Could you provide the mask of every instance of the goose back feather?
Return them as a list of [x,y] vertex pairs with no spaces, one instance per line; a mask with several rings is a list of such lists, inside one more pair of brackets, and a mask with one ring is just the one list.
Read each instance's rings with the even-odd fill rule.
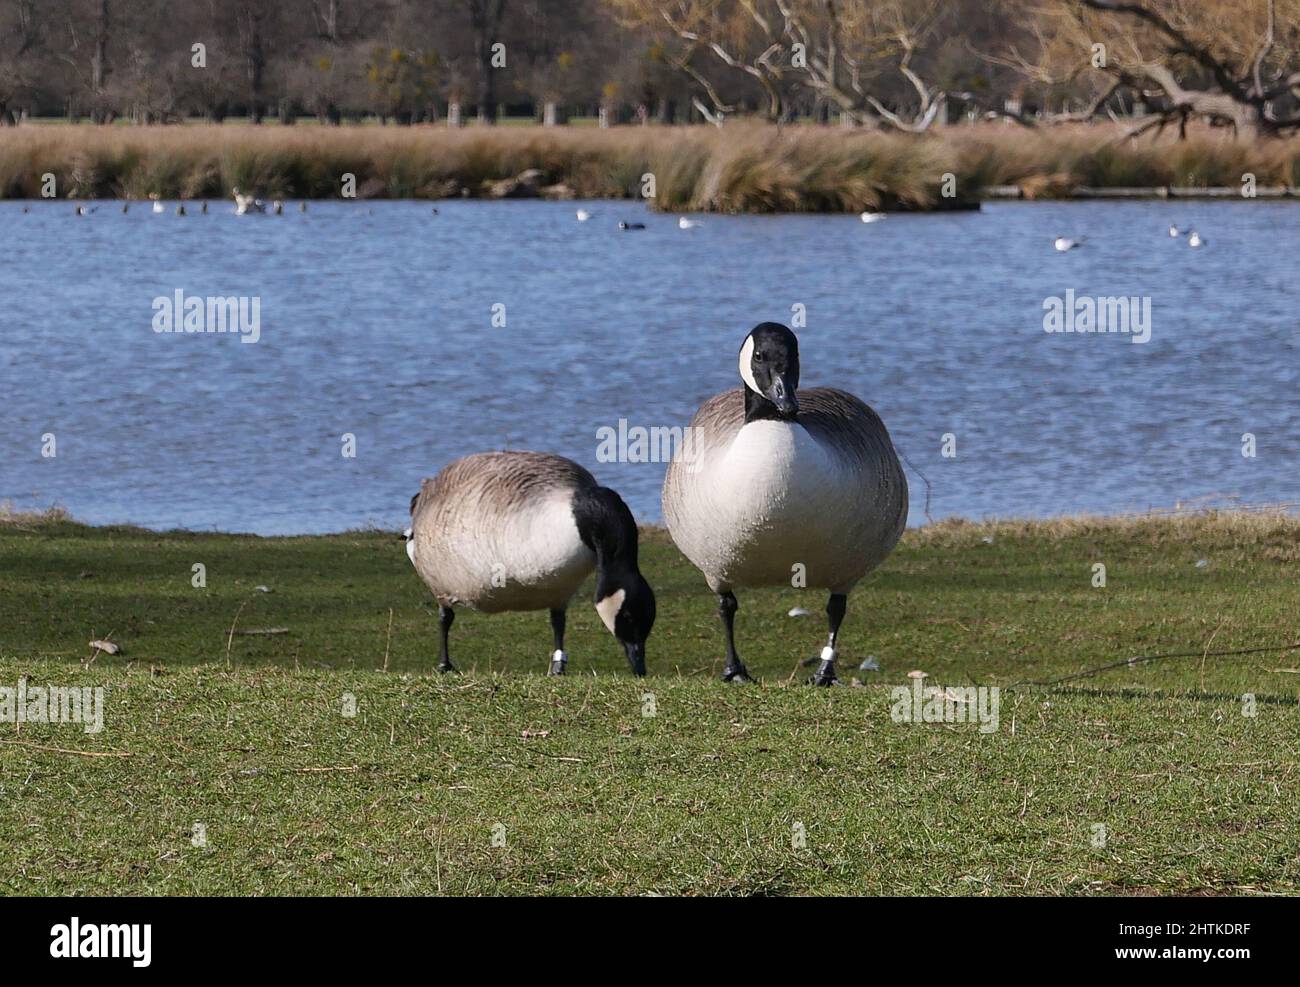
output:
[[408,547],[418,573],[442,605],[462,605],[486,612],[563,608],[595,566],[595,553],[582,539],[572,510],[575,491],[598,486],[589,471],[563,457],[537,452],[505,451],[470,455],[448,465],[434,477],[425,480],[411,502],[411,538]]

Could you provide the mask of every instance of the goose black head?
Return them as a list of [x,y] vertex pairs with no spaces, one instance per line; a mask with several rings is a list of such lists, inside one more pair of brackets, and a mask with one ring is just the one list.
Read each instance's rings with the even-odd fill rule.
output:
[[656,602],[653,590],[638,570],[633,569],[619,574],[604,587],[598,587],[598,595],[602,588],[609,594],[596,600],[596,608],[599,616],[623,647],[632,672],[640,677],[646,674],[646,642],[656,619]]
[[623,647],[632,671],[637,675],[645,675],[646,642],[654,625],[656,613],[655,595],[638,567],[638,532],[633,515],[619,495],[611,489],[597,486],[581,488],[574,493],[573,512],[581,540],[595,552],[597,573],[594,603],[601,620]]
[[780,324],[766,322],[759,325],[746,337],[739,354],[739,373],[746,386],[746,421],[766,417],[793,420],[798,414],[797,392],[800,370],[797,338],[791,330]]

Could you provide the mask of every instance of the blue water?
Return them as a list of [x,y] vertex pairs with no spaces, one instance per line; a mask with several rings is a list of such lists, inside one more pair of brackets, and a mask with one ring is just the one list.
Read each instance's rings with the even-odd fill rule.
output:
[[[1300,402],[1296,258],[1300,249],[1300,204],[1263,202],[990,204],[980,213],[894,216],[872,226],[840,216],[710,216],[694,231],[631,204],[591,203],[592,221],[575,222],[576,203],[439,203],[312,203],[307,214],[237,218],[227,202],[187,218],[109,203],[79,219],[68,202],[0,203],[0,498],[23,508],[60,504],[84,521],[289,534],[402,524],[419,481],[462,453],[500,447],[552,450],[573,458],[623,493],[641,521],[658,521],[663,463],[598,463],[598,428],[685,424],[701,399],[737,383],[735,354],[746,331],[761,320],[792,321],[792,305],[807,308],[800,332],[804,386],[830,384],[855,392],[879,411],[899,447],[932,482],[932,516],[1026,516],[1128,512],[1193,500],[1252,505],[1300,496]],[[1073,288],[1078,294],[1150,296],[1153,338],[1143,346],[1122,335],[1053,335],[1043,332],[1043,301]],[[260,297],[262,338],[154,333],[152,299],[175,293]],[[1199,252],[1166,234],[1169,223],[1195,226],[1209,242]],[[1084,247],[1061,255],[1051,245],[1054,234],[1089,237]],[[923,521],[924,484],[912,473],[912,523]],[[1242,433],[1256,435],[1257,457],[1242,457]],[[341,455],[343,433],[356,435],[356,458]],[[645,221],[647,231],[619,232],[618,219]],[[41,457],[43,434],[55,435],[57,456]],[[941,456],[944,434],[955,435],[956,458]],[[505,326],[492,326],[493,305],[505,305]]]

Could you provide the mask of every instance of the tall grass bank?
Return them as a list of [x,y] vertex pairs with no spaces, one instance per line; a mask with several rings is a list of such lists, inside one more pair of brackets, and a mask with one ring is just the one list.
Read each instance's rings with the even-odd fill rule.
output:
[[1107,125],[1028,130],[1000,123],[946,128],[921,136],[802,126],[653,127],[600,130],[579,128],[297,127],[202,125],[159,127],[31,125],[0,130],[0,197],[225,199],[236,186],[269,198],[447,198],[451,197],[644,198],[655,208],[672,211],[763,212],[855,212],[867,209],[930,209],[971,206],[987,187],[1017,185],[1027,197],[1054,197],[1077,187],[1239,186],[1248,179],[1261,186],[1300,185],[1300,140],[1235,140],[1226,132],[1203,129],[1178,142],[1168,137],[1125,140],[1121,129]]

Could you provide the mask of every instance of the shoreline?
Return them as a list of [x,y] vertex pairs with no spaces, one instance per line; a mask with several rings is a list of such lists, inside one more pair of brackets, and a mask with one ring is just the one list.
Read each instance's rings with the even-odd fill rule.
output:
[[[1146,525],[1206,524],[1215,526],[1256,525],[1267,519],[1295,527],[1300,533],[1300,501],[1229,507],[1189,507],[1153,508],[1146,511],[1109,514],[1080,513],[1039,517],[1012,516],[975,518],[954,515],[907,526],[903,536],[923,539],[984,532],[1055,533],[1070,530],[1105,530]],[[278,541],[399,535],[401,527],[361,526],[334,531],[264,534],[256,532],[187,528],[156,528],[133,523],[91,523],[79,520],[64,508],[55,506],[41,510],[13,509],[0,502],[0,533],[46,529],[120,533],[125,535],[159,537],[252,539],[263,541]],[[638,530],[644,538],[670,541],[667,527],[661,523],[638,523]]]

